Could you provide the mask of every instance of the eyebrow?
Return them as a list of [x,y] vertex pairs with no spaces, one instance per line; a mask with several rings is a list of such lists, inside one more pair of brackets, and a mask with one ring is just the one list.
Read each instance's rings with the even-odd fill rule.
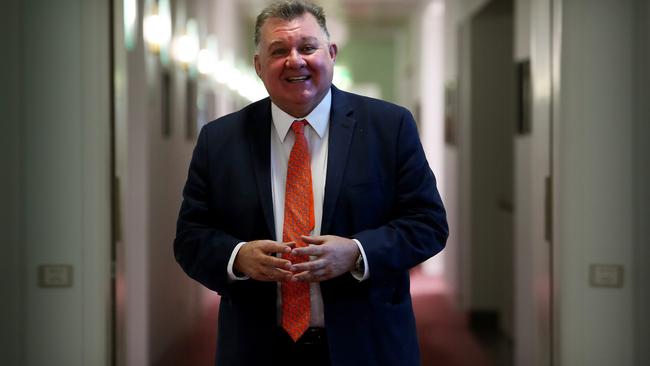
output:
[[[304,43],[320,43],[319,39],[316,37],[310,36],[306,36],[308,37],[302,37],[301,40]],[[273,41],[269,44],[268,49],[270,49],[278,45],[283,45],[285,42],[281,40],[276,40],[274,41]]]

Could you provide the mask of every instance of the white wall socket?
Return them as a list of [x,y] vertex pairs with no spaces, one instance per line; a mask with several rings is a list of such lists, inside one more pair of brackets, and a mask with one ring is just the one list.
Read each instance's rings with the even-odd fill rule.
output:
[[612,264],[590,264],[590,286],[595,287],[600,287],[619,288],[623,287],[623,283],[624,269],[622,265]]
[[71,287],[73,282],[73,268],[71,265],[57,264],[38,265],[38,286],[47,288],[56,287]]

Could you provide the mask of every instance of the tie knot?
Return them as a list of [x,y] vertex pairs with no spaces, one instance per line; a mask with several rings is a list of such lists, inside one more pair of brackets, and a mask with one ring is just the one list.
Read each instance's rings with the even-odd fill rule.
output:
[[292,123],[291,128],[296,135],[302,135],[304,131],[304,126],[308,123],[307,120],[303,120],[305,119],[301,120],[297,120]]

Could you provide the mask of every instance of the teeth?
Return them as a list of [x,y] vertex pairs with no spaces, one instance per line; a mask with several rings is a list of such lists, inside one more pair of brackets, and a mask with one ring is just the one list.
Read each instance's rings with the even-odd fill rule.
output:
[[298,81],[302,81],[308,79],[308,76],[299,76],[297,77],[291,77],[287,78],[288,81],[293,82]]

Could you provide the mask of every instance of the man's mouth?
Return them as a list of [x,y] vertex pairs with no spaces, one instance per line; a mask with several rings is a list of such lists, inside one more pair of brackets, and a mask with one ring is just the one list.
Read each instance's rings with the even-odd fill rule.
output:
[[305,81],[311,78],[311,76],[306,75],[304,76],[299,76],[285,78],[287,79],[285,80],[291,83],[296,83]]

